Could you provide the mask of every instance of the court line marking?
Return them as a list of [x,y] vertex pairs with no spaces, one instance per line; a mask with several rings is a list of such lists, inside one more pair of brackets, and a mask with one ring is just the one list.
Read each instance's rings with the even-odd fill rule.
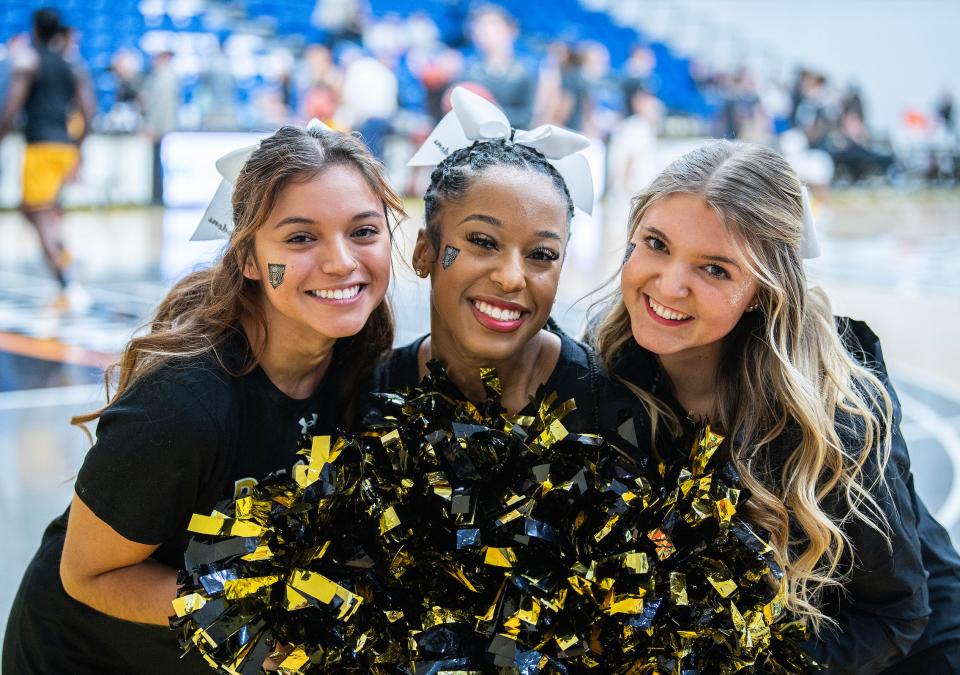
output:
[[925,372],[921,374],[914,370],[909,371],[897,369],[891,369],[890,374],[894,382],[902,381],[915,387],[930,391],[944,398],[950,399],[960,404],[960,387],[957,383],[942,376]]
[[[138,302],[145,305],[153,306],[161,300],[165,294],[168,286],[159,281],[155,284],[159,290],[157,297],[150,297],[140,294],[104,288],[96,284],[85,284],[84,286],[94,297],[95,301],[110,300],[125,300]],[[1,271],[0,275],[9,279],[20,282],[30,282],[30,284],[20,287],[6,289],[10,293],[16,293],[35,298],[45,298],[49,296],[50,289],[57,289],[56,284],[53,280],[43,277],[8,271]],[[140,280],[139,284],[150,283]],[[41,282],[38,287],[37,281]]]
[[17,410],[33,408],[52,407],[83,404],[91,407],[104,404],[105,400],[104,384],[93,384],[91,385],[81,385],[0,392],[0,410]]

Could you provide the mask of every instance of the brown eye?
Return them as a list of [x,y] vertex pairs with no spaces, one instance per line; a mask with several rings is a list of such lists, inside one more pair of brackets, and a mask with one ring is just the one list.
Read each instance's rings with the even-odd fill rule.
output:
[[471,243],[483,249],[494,250],[496,249],[496,242],[485,235],[478,233],[473,233],[467,236],[467,240]]
[[371,226],[363,226],[351,234],[352,237],[360,239],[369,239],[374,237],[379,234],[379,229],[375,227]]
[[532,251],[529,256],[532,259],[540,261],[545,261],[547,262],[559,260],[560,255],[559,253],[549,248],[541,246]]

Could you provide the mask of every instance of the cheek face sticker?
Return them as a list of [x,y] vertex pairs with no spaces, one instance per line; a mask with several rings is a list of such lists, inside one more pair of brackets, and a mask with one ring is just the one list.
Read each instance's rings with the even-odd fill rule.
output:
[[272,288],[276,289],[278,287],[283,283],[286,264],[282,264],[268,263],[269,282]]
[[625,252],[622,263],[625,265],[631,256],[636,247],[636,243],[630,242],[627,246]]
[[445,247],[441,263],[444,270],[446,270],[453,264],[460,252],[460,249],[449,245]]

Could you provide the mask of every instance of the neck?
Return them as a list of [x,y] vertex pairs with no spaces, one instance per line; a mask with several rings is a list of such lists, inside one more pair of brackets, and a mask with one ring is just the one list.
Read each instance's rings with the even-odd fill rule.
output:
[[451,380],[470,401],[478,402],[485,399],[485,392],[480,375],[480,368],[496,368],[502,387],[501,404],[511,413],[516,413],[527,405],[530,396],[535,394],[538,387],[546,381],[556,364],[559,353],[559,338],[542,329],[516,353],[503,360],[492,360],[464,352],[442,331],[435,332],[423,344],[420,351],[421,377],[424,373],[424,364],[432,358],[443,363]]
[[312,333],[308,336],[288,336],[280,335],[281,331],[271,331],[265,336],[260,325],[251,319],[246,318],[241,322],[254,353],[258,355],[258,363],[272,383],[285,394],[293,399],[304,399],[312,395],[320,384],[328,370],[336,340]]
[[684,409],[701,419],[709,419],[715,416],[718,402],[716,384],[721,352],[719,342],[695,351],[677,354],[658,356],[658,360],[666,375],[675,397]]

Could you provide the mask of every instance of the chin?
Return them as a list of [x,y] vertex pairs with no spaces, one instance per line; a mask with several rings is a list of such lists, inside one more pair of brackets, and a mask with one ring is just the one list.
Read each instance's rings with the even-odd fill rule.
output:
[[634,341],[642,348],[656,355],[664,355],[672,353],[677,350],[677,346],[668,342],[650,335],[650,332],[642,328],[638,329],[634,328],[632,331]]
[[516,355],[525,345],[528,340],[523,340],[516,336],[510,336],[509,338],[491,339],[477,338],[471,335],[471,339],[466,344],[470,352],[481,361],[497,362],[506,360]]
[[332,325],[323,326],[323,330],[319,330],[318,332],[331,338],[338,339],[348,338],[356,335],[362,331],[366,322],[338,322]]

